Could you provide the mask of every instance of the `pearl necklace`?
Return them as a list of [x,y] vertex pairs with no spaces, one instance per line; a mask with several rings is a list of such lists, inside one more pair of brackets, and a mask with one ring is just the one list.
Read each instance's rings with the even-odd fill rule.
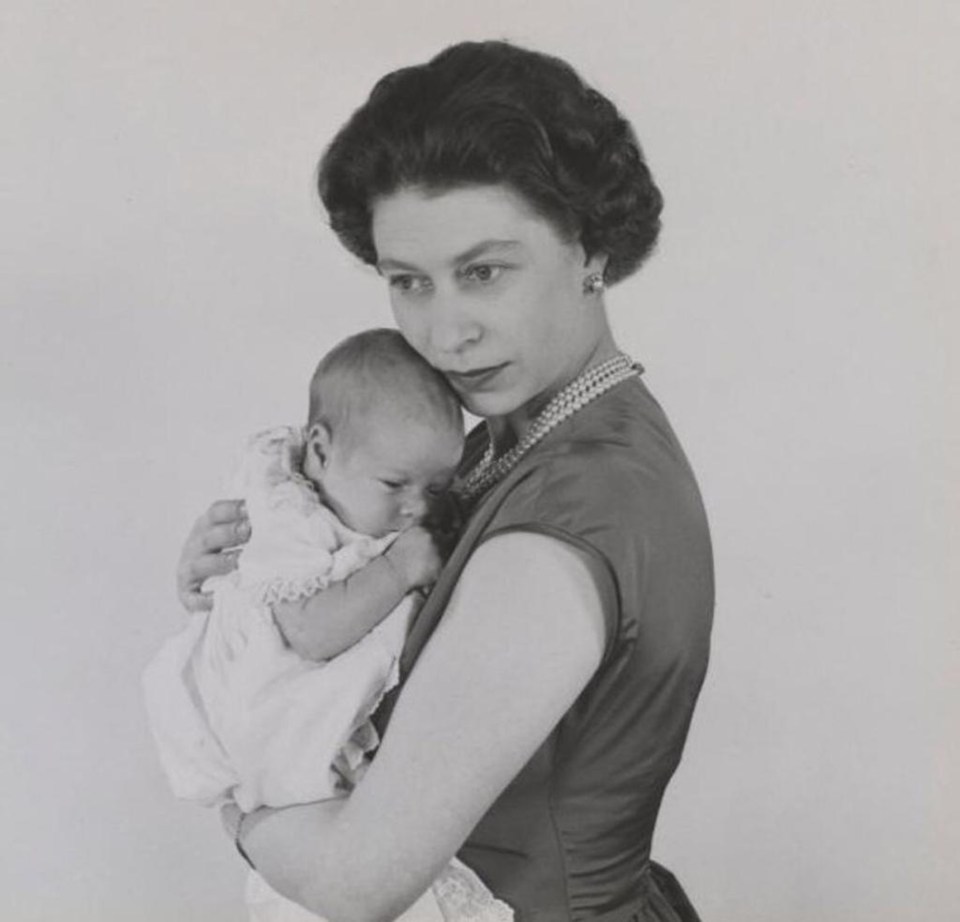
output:
[[555,428],[583,407],[623,381],[640,373],[640,366],[624,353],[619,354],[585,371],[559,391],[533,420],[523,438],[512,448],[497,459],[492,437],[481,460],[454,488],[462,499],[474,499],[508,474],[530,450]]

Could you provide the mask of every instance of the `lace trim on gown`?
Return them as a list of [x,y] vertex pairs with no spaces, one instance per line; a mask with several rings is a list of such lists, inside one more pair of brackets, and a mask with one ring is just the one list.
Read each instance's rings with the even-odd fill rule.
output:
[[495,897],[487,888],[475,872],[455,858],[442,872],[431,887],[446,922],[513,922],[514,914],[509,905]]

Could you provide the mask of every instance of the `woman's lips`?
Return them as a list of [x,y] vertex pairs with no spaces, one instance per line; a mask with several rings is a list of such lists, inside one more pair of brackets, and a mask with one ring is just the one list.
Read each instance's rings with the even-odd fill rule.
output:
[[463,372],[449,370],[445,372],[452,385],[461,389],[473,391],[487,388],[494,380],[510,363],[506,362],[498,365],[479,368]]

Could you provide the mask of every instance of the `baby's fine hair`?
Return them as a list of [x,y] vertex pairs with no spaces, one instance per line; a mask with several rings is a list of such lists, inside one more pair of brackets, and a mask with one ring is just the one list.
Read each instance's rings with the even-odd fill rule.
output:
[[308,425],[322,424],[333,434],[355,424],[363,425],[373,414],[387,412],[394,418],[420,421],[436,426],[451,426],[463,431],[463,418],[458,398],[444,377],[410,346],[397,330],[383,328],[367,330],[349,337],[338,344],[320,361],[311,380],[309,394]]

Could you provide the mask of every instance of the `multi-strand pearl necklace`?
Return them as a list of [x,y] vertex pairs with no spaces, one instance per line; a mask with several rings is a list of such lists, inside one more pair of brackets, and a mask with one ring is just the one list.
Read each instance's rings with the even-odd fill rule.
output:
[[623,381],[640,373],[640,367],[625,353],[619,354],[585,371],[559,391],[533,420],[522,439],[512,449],[496,459],[492,435],[482,459],[456,486],[456,492],[463,498],[468,500],[477,497],[508,474],[528,452],[550,432],[580,409]]

